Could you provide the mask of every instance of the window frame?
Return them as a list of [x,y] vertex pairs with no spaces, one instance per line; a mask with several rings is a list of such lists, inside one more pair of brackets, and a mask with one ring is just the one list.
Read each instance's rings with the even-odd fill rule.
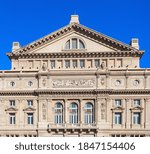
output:
[[136,125],[140,125],[141,123],[141,113],[139,112],[133,112],[133,124]]
[[[86,48],[85,43],[82,39],[75,37],[71,38],[70,39],[66,41],[64,49],[67,50],[85,50]],[[75,41],[77,42],[74,42]]]
[[34,114],[32,113],[27,113],[27,124],[29,125],[33,125],[34,123]]
[[[77,125],[79,121],[79,116],[78,115],[79,111],[78,104],[76,102],[72,102],[71,104],[70,102],[70,121],[69,119],[70,123],[70,124]],[[74,107],[74,105],[75,105],[75,106]]]
[[9,113],[9,124],[14,125],[16,124],[16,113]]
[[[94,122],[94,107],[92,103],[91,102],[87,102],[84,107],[85,110],[84,121],[85,124],[93,124]],[[89,105],[91,106],[88,106]]]
[[120,112],[115,112],[114,115],[114,123],[117,125],[121,125],[122,123],[122,113]]
[[[63,124],[64,122],[64,111],[63,104],[61,102],[57,102],[55,105],[55,109],[54,122],[56,124]],[[62,106],[60,107],[56,106],[58,105]]]

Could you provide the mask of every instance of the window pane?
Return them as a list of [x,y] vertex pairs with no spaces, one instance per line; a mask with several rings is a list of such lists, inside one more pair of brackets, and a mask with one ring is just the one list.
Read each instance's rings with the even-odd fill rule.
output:
[[72,39],[72,49],[77,49],[77,39]]
[[16,118],[15,113],[11,113],[9,114],[10,122],[8,123],[12,124],[16,124]]
[[15,100],[10,100],[10,105],[11,107],[15,107]]
[[122,122],[122,117],[121,113],[117,113],[119,112],[115,113],[115,124],[121,124]]
[[138,99],[134,100],[134,106],[140,106],[140,101],[141,100]]
[[85,67],[85,60],[80,60],[80,67],[83,68]]
[[28,106],[33,106],[33,100],[27,100]]
[[79,49],[84,49],[85,48],[84,44],[80,39],[79,41]]
[[121,100],[115,100],[115,106],[121,106],[122,104],[121,105]]
[[70,60],[65,60],[65,66],[66,68],[70,68]]
[[95,61],[95,66],[97,69],[100,65],[100,61],[101,60],[97,59]]
[[27,116],[28,124],[33,124],[33,113],[28,113]]
[[70,49],[70,41],[69,39],[66,43],[65,48],[66,50]]
[[77,68],[77,60],[73,60],[73,67],[76,68]]
[[51,60],[51,69],[55,68],[56,66],[55,65],[55,61],[53,60]]
[[133,113],[133,123],[136,124],[140,124],[141,122],[141,120],[140,113]]
[[93,121],[94,118],[93,111],[93,105],[90,103],[86,103],[85,106],[85,124],[89,124],[93,123],[94,119]]
[[73,124],[77,124],[78,122],[78,107],[76,103],[71,103],[70,108],[70,123]]
[[58,102],[58,103],[55,104],[55,123],[58,124],[62,124],[63,122],[63,105],[62,104]]

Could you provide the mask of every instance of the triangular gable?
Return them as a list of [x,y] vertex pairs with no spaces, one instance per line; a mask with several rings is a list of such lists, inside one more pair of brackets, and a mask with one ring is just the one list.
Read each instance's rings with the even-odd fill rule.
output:
[[112,109],[113,110],[123,110],[125,109],[121,106],[118,106]]
[[135,48],[131,47],[131,46],[121,42],[117,40],[107,36],[101,33],[97,32],[96,31],[86,27],[80,24],[74,23],[72,24],[70,24],[50,34],[39,39],[38,40],[31,43],[21,48],[14,51],[14,54],[24,54],[29,53],[36,49],[53,41],[67,34],[72,32],[76,32],[76,33],[86,37],[100,43],[101,44],[116,51],[139,51]]
[[140,106],[136,106],[131,109],[132,110],[142,110],[144,109]]
[[6,111],[11,112],[15,112],[19,110],[13,107],[10,107],[5,110]]
[[30,112],[32,112],[36,110],[37,109],[31,108],[33,107],[29,107],[24,109],[23,110],[23,111]]

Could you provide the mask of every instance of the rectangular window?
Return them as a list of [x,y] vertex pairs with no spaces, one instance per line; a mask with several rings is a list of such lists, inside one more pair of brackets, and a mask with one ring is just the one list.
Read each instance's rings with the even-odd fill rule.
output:
[[141,117],[140,113],[136,112],[134,113],[133,114],[133,124],[140,124],[141,122]]
[[33,106],[33,100],[27,100],[28,106],[29,107]]
[[72,63],[73,61],[72,65],[73,63],[73,68],[77,68],[77,60],[73,60]]
[[65,66],[66,68],[70,68],[70,60],[65,60]]
[[75,38],[76,39],[72,39],[72,49],[77,49],[77,39]]
[[15,100],[10,100],[9,103],[10,101],[10,106],[13,107],[15,107],[16,103],[15,105]]
[[121,100],[120,99],[116,99],[115,102],[115,106],[121,106],[122,104]]
[[116,112],[115,115],[115,124],[121,124],[122,122],[122,114],[120,112]]
[[95,59],[95,66],[97,69],[100,65],[100,60],[99,59]]
[[140,99],[135,99],[134,102],[134,106],[140,106],[141,104],[140,103]]
[[9,123],[12,124],[16,124],[16,117],[15,113],[9,113]]
[[80,60],[80,67],[83,68],[85,67],[85,60]]
[[51,69],[54,69],[56,67],[55,60],[51,60]]
[[27,123],[29,124],[33,124],[33,113],[27,113]]

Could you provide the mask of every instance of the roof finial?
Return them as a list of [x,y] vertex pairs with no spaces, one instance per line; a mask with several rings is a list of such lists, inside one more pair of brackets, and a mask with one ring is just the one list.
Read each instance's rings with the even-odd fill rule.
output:
[[70,24],[74,23],[78,23],[79,25],[79,16],[77,15],[71,15],[71,17]]

